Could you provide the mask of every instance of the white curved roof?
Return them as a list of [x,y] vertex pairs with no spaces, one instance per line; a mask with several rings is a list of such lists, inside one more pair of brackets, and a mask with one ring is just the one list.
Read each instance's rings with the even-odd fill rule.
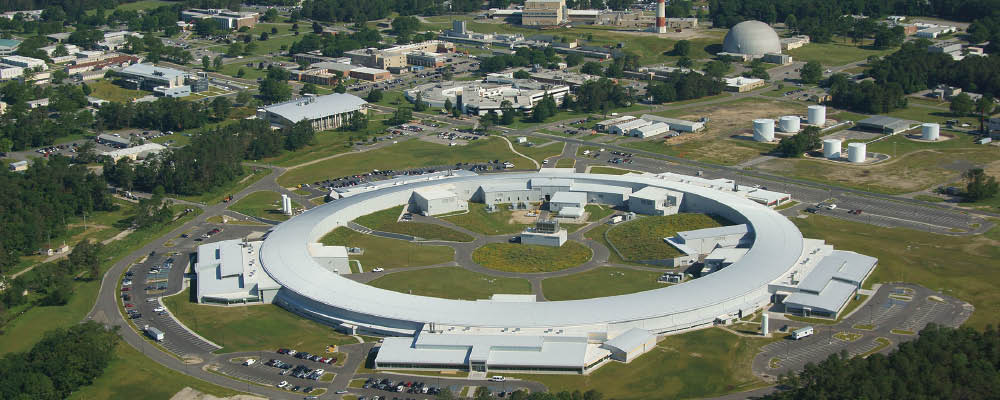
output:
[[[755,291],[781,276],[797,261],[803,245],[801,233],[789,220],[777,213],[750,200],[721,191],[642,176],[581,174],[524,173],[458,177],[442,181],[419,182],[363,193],[314,208],[277,226],[266,239],[260,253],[262,264],[269,275],[286,289],[324,304],[368,315],[407,321],[465,326],[496,327],[565,327],[644,320],[719,304]],[[582,300],[526,303],[452,300],[412,295],[372,287],[326,271],[309,256],[306,244],[317,241],[335,222],[346,225],[342,211],[382,196],[409,192],[417,188],[443,184],[487,184],[494,180],[531,179],[533,178],[583,179],[590,183],[648,185],[667,188],[713,200],[743,215],[757,236],[754,245],[740,261],[720,271],[699,279],[665,288],[631,294]]]
[[732,27],[726,35],[724,39],[723,48],[724,52],[757,55],[761,55],[769,53],[781,53],[781,48],[780,41],[776,31],[764,22],[753,20],[738,23]]

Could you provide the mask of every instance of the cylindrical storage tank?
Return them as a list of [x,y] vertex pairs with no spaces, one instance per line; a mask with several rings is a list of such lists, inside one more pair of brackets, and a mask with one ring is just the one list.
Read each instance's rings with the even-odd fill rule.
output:
[[837,139],[823,139],[823,153],[825,158],[832,159],[838,159],[841,155],[841,141]]
[[775,121],[772,119],[755,119],[753,122],[753,139],[759,142],[769,142],[774,140],[774,127]]
[[821,105],[812,105],[808,107],[808,123],[814,125],[821,127],[825,124],[826,112],[826,107]]
[[851,163],[861,163],[865,161],[866,157],[867,147],[865,143],[850,143],[848,146],[848,158]]
[[923,123],[922,126],[922,140],[934,141],[938,140],[939,136],[939,124],[935,123]]
[[790,133],[797,133],[800,129],[800,118],[797,116],[782,116],[779,120],[779,130],[783,132]]
[[762,335],[763,336],[768,336],[769,334],[769,319],[768,315],[766,311],[762,311],[761,329]]

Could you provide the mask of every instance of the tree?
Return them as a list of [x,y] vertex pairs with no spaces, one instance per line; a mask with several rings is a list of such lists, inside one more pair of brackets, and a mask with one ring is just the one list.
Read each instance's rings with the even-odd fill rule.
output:
[[412,118],[412,108],[401,107],[396,109],[391,117],[386,121],[390,125],[398,125],[403,124],[409,122]]
[[451,110],[452,117],[457,118],[461,116],[461,107],[457,106],[453,106]]
[[581,54],[573,53],[566,56],[565,59],[567,66],[572,67],[579,65],[584,62],[584,58]]
[[263,15],[261,18],[264,21],[269,22],[273,22],[277,20],[278,16],[278,12],[276,8],[269,8]]
[[819,127],[813,126],[808,126],[796,135],[781,139],[774,151],[784,157],[799,157],[806,152],[819,147],[820,143],[820,137],[821,131]]
[[317,22],[313,22],[312,27],[313,33],[317,34],[321,34],[323,31],[323,27]]
[[306,83],[301,87],[299,92],[301,95],[310,94],[314,94],[318,93],[318,89],[316,85],[312,83]]
[[268,40],[270,36],[268,32],[262,32],[259,37],[259,41],[266,41]]
[[414,105],[413,110],[419,112],[425,111],[428,107],[427,103],[422,100],[422,95],[418,92],[416,97],[414,100]]
[[977,100],[975,104],[975,110],[978,114],[980,125],[980,131],[985,134],[989,132],[986,131],[986,120],[993,114],[995,107],[993,96],[989,94],[985,94]]
[[247,91],[241,91],[237,93],[236,97],[236,101],[238,104],[245,105],[249,103],[252,99],[252,95]]
[[995,177],[987,175],[983,168],[972,168],[963,173],[963,179],[967,181],[966,189],[964,196],[967,200],[972,202],[994,198],[1000,190],[1000,186]]
[[509,125],[513,123],[515,119],[516,113],[512,106],[512,103],[508,100],[503,100],[500,107],[502,114],[499,123],[503,125]]
[[804,83],[810,84],[814,84],[819,82],[822,78],[822,67],[820,63],[816,61],[809,61],[801,68],[800,73],[800,77]]
[[232,43],[227,49],[225,54],[227,57],[234,58],[242,54],[244,49],[240,43]]
[[677,61],[676,66],[682,68],[690,68],[692,67],[694,63],[692,59],[686,56],[681,56]]
[[225,120],[228,116],[232,108],[232,104],[230,100],[226,97],[222,96],[217,96],[212,100],[211,104],[211,108],[215,119],[220,121]]
[[292,90],[285,80],[281,80],[268,78],[262,81],[260,85],[259,90],[262,99],[269,102],[278,102],[290,99],[291,98]]
[[518,79],[531,79],[531,74],[524,70],[518,70],[513,73],[513,78]]
[[490,390],[484,386],[480,386],[476,389],[474,398],[477,400],[491,400],[492,396]]
[[489,132],[490,128],[491,128],[499,123],[499,118],[497,114],[494,110],[490,110],[487,114],[480,116],[478,123],[477,130],[484,132]]
[[369,119],[368,115],[359,111],[354,111],[351,115],[348,121],[348,124],[344,126],[345,130],[358,132],[359,131],[364,131],[368,128]]
[[370,103],[376,103],[382,100],[383,98],[383,91],[379,89],[372,89],[368,94],[366,97],[366,101]]
[[797,22],[797,17],[793,14],[789,14],[785,21],[786,28],[790,30],[795,31],[798,20]]
[[673,55],[680,56],[689,56],[691,49],[691,43],[687,40],[680,40],[675,43],[673,50]]
[[203,68],[203,69],[208,70],[211,64],[211,60],[209,56],[207,55],[206,55],[202,57],[201,61]]
[[337,93],[346,93],[347,90],[343,83],[337,83],[339,84],[335,87],[334,88],[334,92]]
[[585,74],[593,75],[597,75],[599,76],[603,74],[603,69],[601,65],[596,62],[590,61],[583,64],[581,68],[581,72]]
[[953,115],[959,117],[967,116],[971,114],[975,106],[974,102],[968,94],[963,92],[951,99],[950,110]]
[[271,28],[271,32],[272,36],[274,34],[278,34],[278,30],[277,27],[273,27]]
[[215,70],[219,70],[222,67],[223,63],[223,56],[219,55],[217,55],[213,60],[213,66]]
[[52,54],[53,57],[61,57],[68,56],[69,54],[68,50],[64,44],[59,44],[55,49]]

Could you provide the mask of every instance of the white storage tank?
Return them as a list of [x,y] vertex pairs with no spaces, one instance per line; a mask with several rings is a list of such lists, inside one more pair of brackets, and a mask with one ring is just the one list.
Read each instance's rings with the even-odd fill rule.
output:
[[797,133],[800,129],[800,118],[797,116],[782,116],[779,120],[779,125],[778,127],[781,132],[790,133]]
[[923,123],[922,126],[922,140],[935,141],[939,139],[939,124],[935,123]]
[[774,127],[775,121],[772,119],[755,119],[753,122],[753,137],[755,141],[762,142],[769,142],[774,140]]
[[855,142],[857,143],[850,143],[848,146],[848,158],[851,163],[861,163],[866,160],[866,156],[867,148],[866,143]]
[[841,148],[841,140],[837,139],[823,139],[823,153],[825,158],[832,159],[836,159],[840,158],[842,149]]
[[812,105],[808,107],[808,123],[814,125],[821,127],[825,124],[826,112],[826,107],[821,105]]

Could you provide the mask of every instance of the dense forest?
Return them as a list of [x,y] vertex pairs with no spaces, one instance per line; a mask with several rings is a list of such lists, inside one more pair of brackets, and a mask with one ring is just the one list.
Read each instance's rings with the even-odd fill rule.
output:
[[370,47],[378,47],[382,39],[380,33],[376,30],[367,27],[349,34],[327,35],[322,35],[310,33],[305,35],[299,40],[293,43],[290,48],[290,54],[301,53],[317,50],[320,50],[324,56],[333,57],[340,57],[346,51]]
[[995,399],[1000,391],[1000,333],[990,325],[980,332],[970,328],[953,329],[930,324],[921,333],[917,340],[903,343],[887,356],[876,354],[866,358],[849,358],[842,354],[835,354],[818,364],[808,364],[800,374],[782,378],[781,383],[791,389],[763,397],[768,400],[857,399]]
[[266,121],[256,120],[241,120],[235,123],[196,134],[189,145],[159,153],[139,163],[105,161],[104,169],[105,177],[115,186],[129,190],[136,189],[153,193],[158,187],[168,193],[186,195],[200,194],[231,182],[243,176],[245,171],[241,164],[242,160],[255,160],[280,154],[284,150],[296,150],[310,143],[315,135],[309,122],[302,122],[281,130],[274,131]]
[[93,383],[94,379],[101,375],[114,357],[114,350],[119,340],[117,333],[93,321],[89,321],[67,328],[47,332],[44,337],[27,352],[6,354],[0,361],[0,399],[35,399],[40,400],[68,398],[72,392],[81,387]]
[[66,230],[66,218],[101,211],[111,210],[114,206],[111,200],[105,179],[88,171],[84,165],[72,165],[67,157],[53,156],[47,159],[37,159],[29,170],[19,173],[10,172],[5,169],[0,174],[0,272],[17,262],[17,256],[28,254],[47,244],[46,239],[63,234]]
[[963,88],[963,90],[1000,97],[1000,65],[1000,57],[995,56],[983,57],[969,56],[960,61],[953,61],[950,56],[939,53],[930,53],[925,50],[930,42],[919,40],[904,44],[900,50],[873,63],[867,73],[881,84],[898,84],[904,92],[909,93],[934,87],[939,84],[946,84]]
[[649,84],[647,91],[653,102],[658,103],[663,103],[693,99],[720,94],[724,89],[724,84],[720,80],[694,72],[684,73],[676,72],[671,74],[664,81],[654,81]]
[[548,47],[544,49],[539,49],[523,47],[518,47],[513,54],[506,55],[504,54],[481,58],[480,61],[479,71],[483,73],[489,73],[498,72],[511,67],[523,67],[537,64],[549,66],[562,60],[556,53],[554,48]]

